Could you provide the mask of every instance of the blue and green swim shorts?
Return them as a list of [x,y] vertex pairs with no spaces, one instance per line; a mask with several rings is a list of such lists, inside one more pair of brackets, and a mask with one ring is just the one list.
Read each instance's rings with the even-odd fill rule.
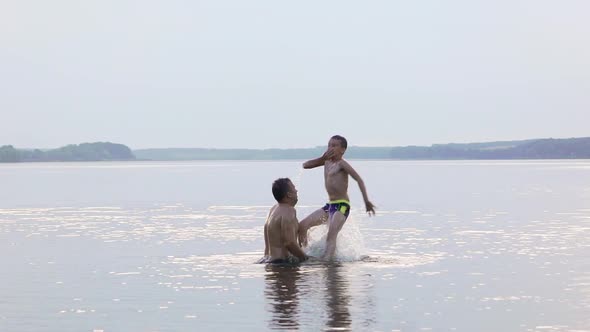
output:
[[345,200],[335,200],[329,202],[322,208],[325,212],[329,213],[330,217],[337,211],[341,213],[347,218],[350,212],[350,205],[349,201]]

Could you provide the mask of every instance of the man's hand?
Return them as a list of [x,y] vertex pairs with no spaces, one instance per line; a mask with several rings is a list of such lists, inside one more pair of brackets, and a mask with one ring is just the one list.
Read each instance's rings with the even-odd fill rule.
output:
[[308,243],[307,235],[307,231],[305,229],[305,232],[301,226],[300,227],[298,231],[298,242],[300,247],[306,247]]
[[365,201],[366,212],[371,216],[371,215],[375,215],[375,206],[369,201]]

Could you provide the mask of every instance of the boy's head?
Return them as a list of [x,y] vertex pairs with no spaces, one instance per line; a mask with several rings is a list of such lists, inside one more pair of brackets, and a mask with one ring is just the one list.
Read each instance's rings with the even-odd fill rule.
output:
[[279,178],[273,182],[272,187],[272,192],[274,197],[278,203],[285,203],[292,204],[293,206],[297,203],[298,199],[297,191],[292,181],[288,178]]
[[334,153],[334,157],[339,158],[344,154],[347,148],[347,141],[343,136],[337,135],[335,135],[330,138],[328,145],[328,148],[332,150]]

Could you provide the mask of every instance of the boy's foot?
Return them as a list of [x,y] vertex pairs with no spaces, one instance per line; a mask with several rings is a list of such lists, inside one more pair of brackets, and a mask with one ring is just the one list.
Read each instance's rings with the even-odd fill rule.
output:
[[321,261],[329,263],[335,262],[335,257],[333,256],[322,255],[320,259]]

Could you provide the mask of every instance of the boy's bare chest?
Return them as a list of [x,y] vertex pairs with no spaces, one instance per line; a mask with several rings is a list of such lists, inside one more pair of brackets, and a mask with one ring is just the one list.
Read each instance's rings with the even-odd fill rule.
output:
[[346,175],[343,169],[340,165],[339,163],[326,163],[324,167],[324,171],[326,178],[338,177]]

